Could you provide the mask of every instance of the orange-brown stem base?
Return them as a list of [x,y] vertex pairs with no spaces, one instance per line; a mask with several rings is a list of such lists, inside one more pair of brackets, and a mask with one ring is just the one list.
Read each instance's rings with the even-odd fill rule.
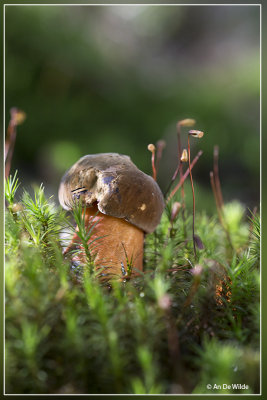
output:
[[[117,218],[103,214],[98,210],[97,205],[85,209],[85,226],[89,229],[94,226],[88,243],[90,252],[97,270],[101,269],[100,275],[112,278],[126,278],[130,275],[134,275],[143,270],[143,250],[144,232],[121,218]],[[74,246],[79,244],[79,239],[77,234],[75,234],[71,243],[65,253]],[[85,257],[82,253],[74,257],[75,259],[85,264]],[[93,240],[94,242],[90,244]]]

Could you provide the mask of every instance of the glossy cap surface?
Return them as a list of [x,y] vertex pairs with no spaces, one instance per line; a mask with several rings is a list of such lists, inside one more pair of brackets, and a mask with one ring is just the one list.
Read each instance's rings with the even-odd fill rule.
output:
[[131,160],[129,156],[112,153],[99,153],[101,154],[88,155],[84,156],[65,173],[61,181],[59,189],[59,200],[62,207],[68,210],[72,209],[75,199],[81,199],[82,203],[88,207],[97,202],[98,209],[104,214],[119,218],[122,218],[148,233],[153,232],[160,221],[161,216],[164,208],[164,201],[162,193],[158,185],[152,177],[139,170]]

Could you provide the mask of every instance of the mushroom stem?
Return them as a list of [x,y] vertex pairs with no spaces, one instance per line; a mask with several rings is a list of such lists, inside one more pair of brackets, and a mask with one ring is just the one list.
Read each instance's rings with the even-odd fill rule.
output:
[[[101,276],[116,277],[120,278],[123,277],[127,278],[131,275],[138,275],[138,270],[143,271],[143,252],[144,232],[140,229],[121,218],[106,215],[100,212],[96,204],[92,207],[87,207],[85,211],[85,225],[90,229],[93,227],[88,245],[94,260],[94,264],[97,270],[101,269]],[[80,254],[74,258],[84,263],[86,257]],[[75,240],[77,244],[77,234]],[[73,237],[72,243],[75,241]]]

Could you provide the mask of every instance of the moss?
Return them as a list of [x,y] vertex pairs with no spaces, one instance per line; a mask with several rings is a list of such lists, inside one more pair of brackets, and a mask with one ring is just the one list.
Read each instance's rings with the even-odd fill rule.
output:
[[[6,393],[21,394],[45,393],[52,394],[107,393],[144,394],[167,393],[211,393],[207,386],[229,384],[227,389],[214,389],[213,393],[259,393],[259,220],[257,216],[250,220],[245,216],[245,211],[239,203],[225,205],[225,214],[234,248],[229,248],[229,243],[216,215],[209,217],[206,213],[196,214],[195,228],[204,246],[197,249],[197,258],[194,257],[191,237],[192,217],[186,209],[184,222],[180,215],[171,222],[171,205],[165,210],[162,220],[155,233],[146,236],[144,263],[144,274],[127,281],[115,282],[108,286],[101,284],[94,274],[92,260],[88,257],[88,265],[73,270],[62,254],[60,234],[71,223],[65,213],[55,207],[51,198],[47,200],[42,186],[36,189],[32,199],[26,191],[21,198],[19,211],[8,207],[6,213],[6,271],[5,275],[6,313]],[[9,180],[7,198],[10,206],[14,203],[15,190]],[[77,208],[73,216],[82,226],[81,209]],[[240,382],[248,384],[249,389],[235,389],[232,385]]]

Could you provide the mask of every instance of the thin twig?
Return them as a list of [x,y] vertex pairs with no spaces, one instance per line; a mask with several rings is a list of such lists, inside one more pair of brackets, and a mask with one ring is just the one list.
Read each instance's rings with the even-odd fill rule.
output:
[[[185,173],[182,177],[182,178],[172,191],[168,197],[166,201],[166,205],[172,199],[175,194],[180,188],[188,176],[189,174],[189,168],[188,168]],[[200,157],[203,153],[203,152],[201,149],[197,154],[193,160],[191,164],[191,170],[192,170],[194,166]]]
[[156,147],[157,152],[156,157],[157,155],[156,160],[156,165],[155,165],[157,172],[159,168],[159,164],[162,157],[162,154],[163,150],[166,146],[166,142],[163,140],[159,140],[158,142],[157,140]]
[[229,231],[224,219],[224,208],[223,210],[224,205],[219,176],[218,160],[219,158],[219,148],[218,146],[214,146],[214,150],[213,155],[214,159],[213,166],[214,169],[213,172],[210,172],[210,179],[213,192],[215,200],[217,210],[219,218],[219,220],[224,230],[229,243],[231,248],[234,249],[234,248]]
[[193,224],[192,228],[193,242],[194,255],[196,259],[196,251],[195,236],[194,232],[195,218],[195,198],[193,180],[191,168],[190,155],[190,135],[188,135],[188,154],[189,170],[191,185],[192,189],[193,203]]
[[8,126],[5,147],[5,175],[6,179],[9,176],[11,167],[11,163],[13,155],[15,145],[16,137],[16,126],[15,119],[13,115],[13,113],[11,110],[11,118]]
[[219,199],[218,198],[218,194],[216,188],[214,177],[214,174],[211,170],[210,175],[210,179],[211,185],[215,200],[217,210],[220,223],[224,230],[229,243],[231,248],[234,249],[230,235],[228,230],[225,224],[222,212],[222,210],[220,207]]
[[219,207],[222,208],[224,204],[223,199],[221,188],[221,186],[219,176],[219,169],[218,165],[219,153],[219,148],[218,146],[214,146],[214,154],[213,152],[214,158],[214,165],[213,169],[214,175],[214,180],[217,194],[218,202]]
[[219,218],[222,223],[222,218],[221,209],[218,197],[218,194],[216,188],[215,180],[214,176],[214,172],[212,171],[210,171],[210,180],[213,193],[215,199],[216,207],[219,217]]
[[180,161],[175,171],[167,188],[164,195],[165,198],[168,193],[172,185],[175,180],[180,169],[182,169],[182,164],[184,164]]
[[11,167],[16,138],[16,127],[22,123],[23,123],[26,117],[26,114],[22,111],[14,107],[10,109],[11,118],[7,129],[7,133],[5,143],[5,175],[6,179],[9,176]]
[[[184,230],[184,234],[186,237],[186,233],[185,214],[185,196],[184,185],[185,184],[181,183],[181,195],[182,211],[182,215]],[[178,152],[179,162],[181,157],[182,152],[181,141],[181,126],[180,122],[178,122],[177,126],[177,130],[178,148]],[[183,165],[181,165],[180,170],[180,182],[182,181],[183,173]]]
[[153,174],[153,178],[156,182],[157,177],[157,173],[155,165],[155,152],[153,152],[152,155],[152,164]]
[[154,145],[155,144],[149,144],[147,148],[148,148],[148,150],[152,153],[151,160],[152,168],[153,178],[156,182],[157,175],[157,172],[155,164],[155,153],[156,149]]

